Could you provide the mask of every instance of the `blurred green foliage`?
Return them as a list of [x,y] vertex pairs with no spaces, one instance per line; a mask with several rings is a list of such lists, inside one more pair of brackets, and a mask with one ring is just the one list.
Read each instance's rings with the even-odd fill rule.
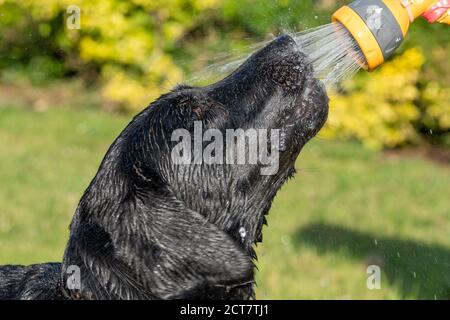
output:
[[[327,141],[316,139],[305,146],[296,164],[297,175],[278,192],[268,217],[268,227],[264,227],[264,242],[258,245],[257,299],[448,299],[450,295],[450,218],[448,194],[450,187],[450,170],[448,166],[437,165],[417,154],[408,156],[397,152],[384,156],[353,142]],[[3,183],[0,192],[0,264],[27,264],[61,260],[69,233],[68,226],[80,196],[98,169],[98,165],[113,140],[129,121],[129,117],[95,110],[78,110],[55,108],[44,111],[37,111],[15,106],[0,107],[0,145],[9,147],[0,149],[0,179]],[[382,268],[382,290],[367,290],[367,265],[376,264]]]
[[[267,1],[245,0],[51,0],[0,0],[0,59],[1,81],[12,83],[25,79],[35,85],[42,85],[57,79],[79,78],[87,85],[99,85],[104,99],[117,109],[136,112],[194,72],[207,66],[213,56],[244,48],[272,34],[288,31],[299,31],[329,22],[331,12],[347,1],[333,0],[277,0]],[[450,28],[443,25],[431,25],[420,19],[412,27],[408,40],[398,53],[397,63],[404,61],[402,69],[396,67],[394,62],[388,63],[373,75],[361,74],[355,80],[345,84],[342,91],[332,101],[331,123],[325,134],[336,137],[354,137],[375,148],[390,147],[422,142],[426,137],[441,142],[448,140],[450,128],[449,107],[450,60],[448,55],[450,43]],[[69,29],[65,23],[74,16],[66,10],[71,4],[81,8],[80,29]],[[416,52],[416,59],[408,66],[412,52]],[[408,52],[402,57],[404,50],[418,48]]]

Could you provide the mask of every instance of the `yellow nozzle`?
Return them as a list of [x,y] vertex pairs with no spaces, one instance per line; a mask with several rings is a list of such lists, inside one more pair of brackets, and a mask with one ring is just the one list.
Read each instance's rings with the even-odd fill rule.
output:
[[349,7],[343,6],[333,14],[332,21],[341,23],[351,34],[359,46],[366,60],[365,63],[360,64],[367,70],[372,70],[385,61],[380,47],[375,37],[359,15]]
[[[403,40],[408,32],[409,26],[412,21],[434,5],[440,0],[357,0],[346,6],[341,7],[332,16],[332,21],[341,23],[349,32],[358,44],[366,60],[364,68],[370,71],[382,64],[396,50]],[[439,22],[447,23],[447,19],[444,15]]]

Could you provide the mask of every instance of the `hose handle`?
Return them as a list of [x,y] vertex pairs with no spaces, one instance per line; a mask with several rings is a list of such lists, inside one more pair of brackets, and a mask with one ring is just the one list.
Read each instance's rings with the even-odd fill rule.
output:
[[440,0],[434,4],[428,9],[424,12],[423,17],[430,23],[438,22],[439,23],[449,24],[450,26],[450,0]]

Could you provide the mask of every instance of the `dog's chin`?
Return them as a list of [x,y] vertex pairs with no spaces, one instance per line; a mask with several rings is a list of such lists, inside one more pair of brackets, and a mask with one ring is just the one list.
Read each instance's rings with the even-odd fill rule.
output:
[[[292,85],[289,86],[283,85],[279,85],[278,90],[270,100],[272,100],[266,108],[267,110],[262,111],[263,116],[267,121],[267,127],[272,128],[280,128],[283,135],[284,147],[282,146],[283,151],[290,156],[285,158],[290,162],[294,162],[303,146],[319,132],[326,122],[328,115],[328,103],[329,101],[324,84],[314,76],[314,72],[308,60],[303,57],[296,47],[292,47],[291,57],[295,57],[291,61],[292,64],[282,78],[278,75],[277,79]],[[287,79],[297,79],[295,85]]]

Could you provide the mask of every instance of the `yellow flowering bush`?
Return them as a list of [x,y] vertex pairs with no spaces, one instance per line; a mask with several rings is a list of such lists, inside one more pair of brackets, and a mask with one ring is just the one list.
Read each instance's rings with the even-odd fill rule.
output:
[[[111,0],[42,0],[38,3],[34,0],[2,0],[0,6],[15,4],[31,15],[33,20],[42,25],[62,15],[63,20],[57,27],[61,29],[59,39],[67,46],[66,50],[75,52],[84,63],[99,65],[103,96],[126,109],[135,108],[140,109],[182,80],[182,73],[169,52],[171,47],[175,45],[187,31],[195,25],[203,13],[218,6],[219,0],[131,0],[127,1]],[[79,30],[64,29],[64,21],[68,16],[66,9],[72,5],[77,5],[81,10]]]
[[385,147],[391,148],[408,143],[418,142],[420,138],[418,131],[415,125],[423,116],[421,108],[421,100],[426,99],[423,103],[427,122],[431,123],[438,122],[438,126],[447,127],[450,114],[448,103],[448,89],[442,89],[436,84],[430,83],[422,93],[419,87],[422,66],[424,62],[423,52],[417,48],[412,48],[386,63],[376,71],[366,74],[344,83],[342,93],[335,92],[331,94],[330,105],[330,114],[328,124],[322,133],[327,137],[337,137],[356,138],[362,141],[368,147],[378,149]]
[[166,49],[178,41],[189,28],[196,23],[196,17],[203,11],[213,8],[219,2],[215,0],[166,0],[162,1],[146,0],[135,0],[124,2],[113,0],[84,0],[79,3],[82,10],[82,34],[85,34],[80,41],[80,54],[83,60],[104,63],[101,74],[104,82],[103,93],[105,97],[117,102],[126,108],[141,108],[150,102],[182,80],[182,73]]
[[424,110],[424,122],[427,127],[438,132],[441,131],[450,130],[450,87],[444,87],[436,82],[431,82],[426,84],[425,88],[422,93],[422,102],[426,107]]

